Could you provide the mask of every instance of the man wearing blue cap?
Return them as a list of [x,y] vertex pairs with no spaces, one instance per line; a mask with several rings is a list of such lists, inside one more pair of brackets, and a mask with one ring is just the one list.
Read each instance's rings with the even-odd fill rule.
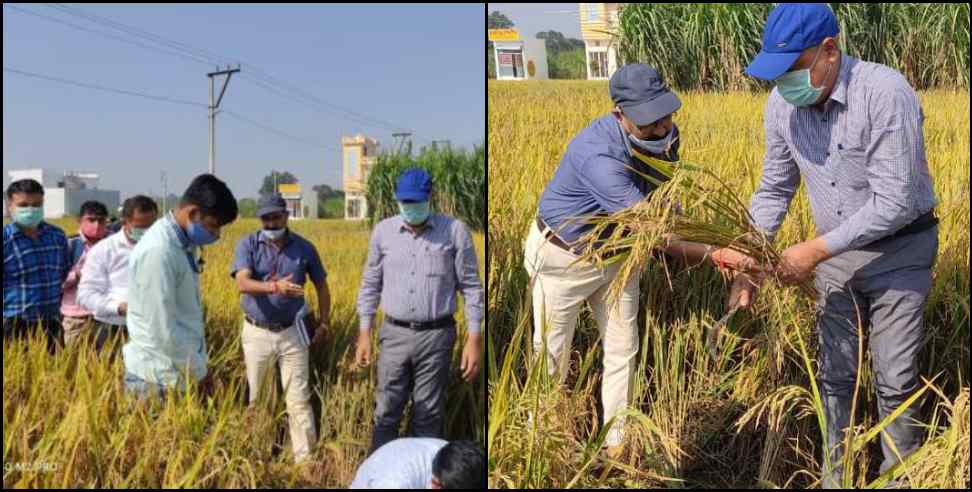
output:
[[[637,318],[640,292],[638,276],[633,276],[625,287],[617,309],[610,308],[609,287],[620,271],[621,263],[616,262],[604,268],[578,260],[583,238],[593,227],[582,218],[614,213],[630,207],[647,198],[657,188],[644,174],[665,182],[667,177],[650,166],[648,157],[672,162],[678,160],[679,134],[672,115],[682,106],[678,96],[667,87],[657,70],[644,64],[630,64],[620,68],[610,80],[610,95],[615,105],[611,113],[596,120],[577,135],[569,145],[552,180],[548,184],[540,200],[538,213],[530,228],[525,246],[525,267],[530,276],[534,308],[534,347],[537,354],[546,352],[549,374],[562,381],[566,378],[571,344],[580,310],[587,301],[597,321],[604,346],[604,367],[602,394],[605,423],[623,411],[629,404],[630,381],[633,375],[638,344]],[[665,252],[695,264],[707,257],[733,266],[742,255],[726,249],[715,250],[700,244],[673,240]],[[621,453],[625,418],[618,418],[608,433],[605,444],[609,456],[616,457]],[[747,293],[737,287],[729,302],[748,304]]]
[[480,281],[477,255],[470,232],[462,222],[445,215],[431,212],[432,178],[425,170],[409,169],[399,178],[395,194],[402,214],[383,221],[376,226],[371,241],[358,301],[360,331],[355,360],[360,368],[370,364],[372,323],[380,303],[384,314],[384,324],[381,329],[375,428],[371,452],[398,438],[401,420],[408,400],[412,398],[411,436],[419,438],[442,438],[444,409],[450,376],[453,350],[457,336],[455,315],[457,293],[461,292],[464,298],[468,336],[461,362],[462,378],[472,384],[480,373],[482,348],[482,326],[484,319],[484,291]]
[[[931,270],[938,251],[938,228],[933,209],[936,204],[925,155],[922,130],[923,114],[915,92],[900,72],[879,64],[861,61],[840,52],[837,41],[838,25],[833,12],[824,4],[780,4],[770,13],[763,33],[762,49],[746,70],[747,74],[777,84],[767,100],[764,116],[766,151],[761,182],[752,199],[751,212],[756,225],[774,237],[803,178],[819,236],[786,249],[777,273],[784,281],[798,283],[811,277],[816,269],[815,283],[819,294],[820,379],[825,405],[833,470],[824,477],[824,487],[840,486],[844,431],[853,425],[850,415],[858,367],[858,319],[868,331],[881,419],[887,417],[920,387],[916,360],[923,336],[922,315],[931,285]],[[918,405],[913,405],[885,429],[883,473],[920,447],[921,428],[916,424]]]
[[[310,347],[320,344],[328,334],[331,301],[326,272],[316,248],[311,243],[288,228],[289,213],[284,199],[279,193],[262,197],[257,214],[263,223],[263,229],[240,240],[231,274],[241,292],[244,315],[242,342],[247,370],[251,404],[257,403],[265,382],[276,381],[275,377],[267,377],[268,371],[279,363],[282,383],[286,391],[286,400],[295,459],[299,463],[304,463],[310,458],[317,436],[313,410],[311,406],[310,369]],[[303,287],[309,277],[318,294],[319,315],[316,321],[309,315]]]

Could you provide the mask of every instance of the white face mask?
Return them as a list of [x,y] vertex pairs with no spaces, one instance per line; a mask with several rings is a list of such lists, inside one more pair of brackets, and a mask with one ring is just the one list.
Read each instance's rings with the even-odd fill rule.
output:
[[271,230],[267,229],[261,230],[264,237],[271,241],[276,241],[280,239],[284,236],[286,232],[286,228],[275,230]]

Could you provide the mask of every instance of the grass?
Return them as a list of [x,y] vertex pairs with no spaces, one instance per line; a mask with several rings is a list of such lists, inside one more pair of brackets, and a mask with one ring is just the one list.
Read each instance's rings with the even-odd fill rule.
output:
[[[488,82],[489,124],[489,333],[487,342],[489,401],[489,481],[495,488],[735,488],[768,487],[809,488],[818,486],[824,465],[823,421],[817,379],[814,302],[797,289],[763,288],[752,312],[738,314],[724,331],[720,357],[712,360],[706,350],[705,329],[724,313],[727,281],[712,268],[677,269],[648,260],[633,271],[643,270],[639,352],[629,430],[631,450],[619,460],[608,462],[594,455],[603,437],[599,405],[601,350],[591,313],[585,308],[576,332],[565,390],[545,382],[542,358],[533,359],[531,307],[522,261],[523,244],[540,196],[574,134],[611,108],[606,82]],[[925,116],[925,145],[937,197],[941,245],[926,313],[927,343],[917,363],[929,383],[916,401],[927,435],[921,451],[892,475],[907,476],[917,488],[967,488],[969,481],[969,115],[968,91],[935,90],[919,93]],[[708,170],[693,177],[698,185],[714,191],[724,187],[746,204],[759,181],[763,151],[762,110],[767,94],[679,92],[684,105],[676,117],[682,133],[681,157]],[[849,436],[849,484],[856,487],[879,486],[891,477],[879,477],[880,449],[877,436],[884,423],[878,420],[869,355],[864,349],[855,411],[857,425]],[[800,190],[773,246],[778,251],[816,234],[806,194]],[[728,217],[697,203],[696,216],[707,217],[715,228],[730,227],[726,240],[741,232]],[[657,232],[648,225],[637,238],[645,248]],[[635,212],[654,219],[664,216],[661,209]],[[531,413],[537,425],[528,426]]]
[[[201,281],[211,368],[219,381],[215,398],[205,402],[193,397],[169,399],[163,407],[134,406],[122,393],[122,360],[109,361],[88,350],[70,350],[50,358],[42,341],[3,346],[3,390],[4,488],[347,488],[370,446],[376,377],[374,370],[357,372],[350,364],[357,333],[355,303],[370,232],[365,225],[340,221],[291,222],[292,229],[314,243],[325,262],[334,299],[333,325],[338,332],[332,343],[312,353],[312,386],[321,444],[313,458],[324,465],[309,478],[290,464],[289,447],[277,436],[286,424],[285,403],[280,394],[270,398],[265,411],[248,412],[245,403],[245,376],[240,335],[241,313],[237,291],[229,276],[230,260],[238,238],[261,227],[256,220],[241,220],[223,231],[224,239],[205,251],[207,266]],[[461,383],[457,372],[450,386],[446,418],[447,437],[485,440],[485,376],[473,386]],[[76,230],[76,221],[56,221],[70,233]],[[308,299],[316,307],[316,296],[310,286]],[[482,255],[484,244],[482,235],[475,239]],[[462,342],[456,348],[454,364],[458,365]]]

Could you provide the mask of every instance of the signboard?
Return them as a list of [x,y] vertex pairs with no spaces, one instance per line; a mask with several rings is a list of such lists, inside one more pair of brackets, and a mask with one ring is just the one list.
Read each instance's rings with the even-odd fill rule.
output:
[[513,65],[513,60],[512,53],[499,53],[499,64],[502,65]]
[[519,36],[518,31],[514,29],[489,29],[488,32],[488,39],[491,41],[519,41]]
[[281,194],[300,194],[301,188],[299,184],[279,184],[278,187],[278,192]]

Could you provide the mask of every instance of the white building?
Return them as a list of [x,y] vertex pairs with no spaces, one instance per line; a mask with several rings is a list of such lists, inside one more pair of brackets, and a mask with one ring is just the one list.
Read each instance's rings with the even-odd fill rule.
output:
[[585,45],[587,72],[587,79],[592,80],[609,79],[617,69],[617,54],[616,45],[610,33],[614,32],[617,28],[619,3],[578,3],[582,37]]
[[14,170],[8,172],[11,182],[27,179],[32,179],[41,184],[44,189],[44,211],[45,219],[59,219],[65,216],[77,216],[83,203],[89,201],[97,201],[104,204],[110,212],[117,209],[120,204],[120,191],[103,190],[99,187],[100,177],[96,174],[69,172],[59,173],[37,169],[29,170]]
[[298,220],[320,218],[318,204],[318,198],[316,192],[311,188],[305,189],[299,184],[279,184],[277,192],[281,194],[287,205],[287,208],[290,218]]
[[513,80],[548,79],[547,57],[545,39],[520,39],[519,33],[514,29],[490,29],[489,34],[489,40],[493,42],[497,80]]

